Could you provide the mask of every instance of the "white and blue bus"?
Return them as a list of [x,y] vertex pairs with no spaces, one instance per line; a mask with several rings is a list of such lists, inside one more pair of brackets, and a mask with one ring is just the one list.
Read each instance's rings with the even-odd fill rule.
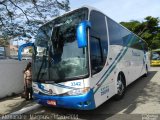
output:
[[114,96],[115,99],[120,99],[124,96],[125,92],[127,86],[138,78],[143,75],[147,75],[149,67],[149,61],[147,55],[147,44],[143,40],[127,29],[114,21],[110,18],[101,12],[91,7],[87,6],[74,10],[56,18],[40,27],[39,29],[34,43],[30,43],[20,46],[19,51],[19,59],[21,59],[21,52],[23,48],[29,46],[33,46],[32,67],[32,75],[33,83],[34,99],[40,104],[50,106],[69,108],[75,109],[88,110],[96,108],[109,99]]

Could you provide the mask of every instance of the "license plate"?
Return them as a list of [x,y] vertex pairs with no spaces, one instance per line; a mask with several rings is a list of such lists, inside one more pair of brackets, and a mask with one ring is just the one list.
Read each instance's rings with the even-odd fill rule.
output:
[[56,101],[54,100],[48,100],[47,103],[49,105],[56,106]]

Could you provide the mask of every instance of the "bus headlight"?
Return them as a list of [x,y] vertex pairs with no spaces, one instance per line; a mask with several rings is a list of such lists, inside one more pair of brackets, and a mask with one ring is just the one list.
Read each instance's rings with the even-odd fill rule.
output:
[[67,91],[67,95],[81,95],[86,93],[91,89],[88,87],[84,87],[86,88],[80,88],[72,90],[68,92]]

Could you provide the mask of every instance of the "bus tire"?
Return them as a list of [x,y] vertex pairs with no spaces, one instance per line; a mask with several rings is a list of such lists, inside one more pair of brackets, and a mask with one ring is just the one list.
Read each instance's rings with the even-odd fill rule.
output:
[[125,93],[126,87],[125,81],[125,77],[123,73],[119,73],[118,77],[117,78],[117,93],[114,97],[115,100],[119,100],[122,99]]
[[147,65],[146,65],[144,77],[147,77],[148,75],[148,69]]

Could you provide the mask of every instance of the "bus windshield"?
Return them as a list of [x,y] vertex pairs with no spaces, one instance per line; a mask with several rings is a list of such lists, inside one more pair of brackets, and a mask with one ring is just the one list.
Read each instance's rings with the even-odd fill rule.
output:
[[150,59],[155,60],[160,60],[160,51],[153,51],[152,54],[152,58]]
[[87,20],[88,9],[87,8],[83,8],[72,12],[66,15],[57,18],[41,27],[38,31],[38,33],[36,37],[35,46],[35,52],[33,55],[33,81],[42,81],[46,82],[48,81],[59,82],[81,78],[86,77],[88,74],[88,59],[87,48],[78,48],[78,46],[76,38],[76,30],[79,23],[83,20]]

